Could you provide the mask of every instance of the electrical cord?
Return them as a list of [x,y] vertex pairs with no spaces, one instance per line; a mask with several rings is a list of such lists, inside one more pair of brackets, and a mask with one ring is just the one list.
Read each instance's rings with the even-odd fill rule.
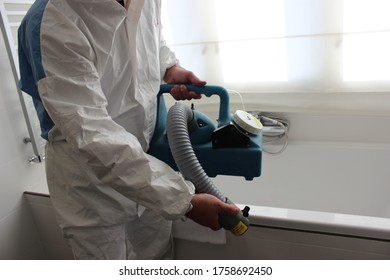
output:
[[275,134],[269,135],[264,129],[263,133],[264,141],[263,139],[263,144],[274,144],[283,141],[283,145],[280,149],[276,151],[272,151],[264,147],[263,146],[263,151],[269,154],[274,155],[278,155],[282,153],[286,148],[288,144],[288,138],[289,128],[290,124],[288,120],[277,117],[259,115],[259,120],[263,123],[264,127],[278,127],[282,129],[282,133],[274,135]]
[[[278,144],[279,142],[283,141],[282,147],[278,151],[273,151],[263,146],[263,152],[273,155],[278,155],[282,153],[286,148],[288,144],[288,138],[290,123],[287,119],[282,118],[273,116],[263,116],[260,112],[256,112],[250,111],[250,113],[260,120],[263,125],[263,144],[268,145]],[[234,90],[228,89],[228,94],[233,93],[239,96],[243,111],[246,111],[242,96],[240,92]],[[275,128],[279,128],[282,132],[276,130]],[[270,131],[274,131],[271,134]]]
[[244,104],[242,96],[240,92],[230,89],[227,89],[227,90],[229,94],[232,93],[233,93],[239,96],[242,108],[243,111],[247,111],[245,109],[245,104]]

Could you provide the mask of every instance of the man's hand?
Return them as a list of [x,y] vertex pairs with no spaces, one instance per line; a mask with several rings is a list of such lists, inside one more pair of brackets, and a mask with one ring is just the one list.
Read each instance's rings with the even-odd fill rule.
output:
[[194,73],[183,68],[177,65],[176,65],[168,69],[164,77],[164,81],[169,84],[180,84],[182,85],[177,85],[171,90],[171,94],[175,100],[183,100],[200,99],[201,95],[196,93],[192,91],[189,92],[184,84],[190,84],[198,86],[204,86],[206,83],[206,81],[200,80]]
[[210,228],[213,230],[220,230],[221,226],[218,221],[219,216],[220,214],[229,215],[235,215],[239,213],[240,209],[236,206],[232,204],[228,204],[223,202],[214,196],[209,194],[195,194],[191,202],[193,206],[192,210],[185,215],[197,223]]

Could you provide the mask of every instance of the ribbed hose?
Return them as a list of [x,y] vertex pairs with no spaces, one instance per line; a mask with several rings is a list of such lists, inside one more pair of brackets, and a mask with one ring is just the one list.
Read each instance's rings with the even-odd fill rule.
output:
[[193,125],[194,117],[194,113],[188,106],[178,103],[177,103],[171,107],[168,113],[167,120],[167,132],[169,145],[174,159],[180,171],[185,179],[190,181],[195,185],[197,193],[207,193],[215,196],[225,203],[226,199],[224,196],[212,182],[201,166],[193,150],[189,135],[189,129]]

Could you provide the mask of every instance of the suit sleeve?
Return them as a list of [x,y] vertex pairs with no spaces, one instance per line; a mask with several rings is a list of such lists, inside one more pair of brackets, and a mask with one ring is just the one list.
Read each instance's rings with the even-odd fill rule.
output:
[[[100,78],[94,63],[97,59],[89,42],[82,33],[73,23],[53,14],[53,20],[56,24],[46,31],[42,26],[42,57],[46,78],[39,80],[39,90],[44,106],[55,124],[72,148],[82,168],[87,168],[93,179],[108,185],[130,199],[144,206],[153,210],[168,219],[175,219],[183,215],[188,208],[194,192],[194,187],[166,164],[145,153],[136,137],[112,120],[106,109],[107,101],[100,84]],[[172,53],[164,52],[163,56],[167,64],[173,58]]]

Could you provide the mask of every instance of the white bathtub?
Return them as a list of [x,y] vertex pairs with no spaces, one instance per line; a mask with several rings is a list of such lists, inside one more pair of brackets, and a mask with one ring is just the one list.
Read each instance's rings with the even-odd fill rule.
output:
[[[290,134],[291,141],[283,154],[276,156],[263,155],[263,165],[262,176],[252,181],[246,181],[240,177],[218,176],[213,179],[222,192],[237,204],[251,206],[250,216],[251,226],[245,236],[235,237],[227,232],[227,244],[220,245],[184,240],[179,238],[175,239],[176,259],[390,259],[390,117],[324,116],[312,116],[288,113],[287,117],[292,123]],[[46,201],[42,207],[42,200],[32,203],[36,219],[46,226],[58,229],[53,216],[48,224]],[[61,252],[47,257],[60,258],[65,254],[70,255],[69,250],[58,250],[63,244],[59,242],[52,244],[44,244],[54,252]],[[42,240],[53,240],[50,234]],[[46,189],[32,191],[45,193]]]
[[226,245],[219,245],[176,239],[176,258],[181,259],[357,259],[390,259],[390,146],[386,144],[367,144],[312,142],[295,142],[290,144],[284,153],[278,156],[263,155],[263,173],[261,177],[249,182],[237,177],[218,177],[213,180],[224,194],[237,204],[245,204],[251,207],[250,215],[251,227],[244,236],[235,237],[228,232]]

